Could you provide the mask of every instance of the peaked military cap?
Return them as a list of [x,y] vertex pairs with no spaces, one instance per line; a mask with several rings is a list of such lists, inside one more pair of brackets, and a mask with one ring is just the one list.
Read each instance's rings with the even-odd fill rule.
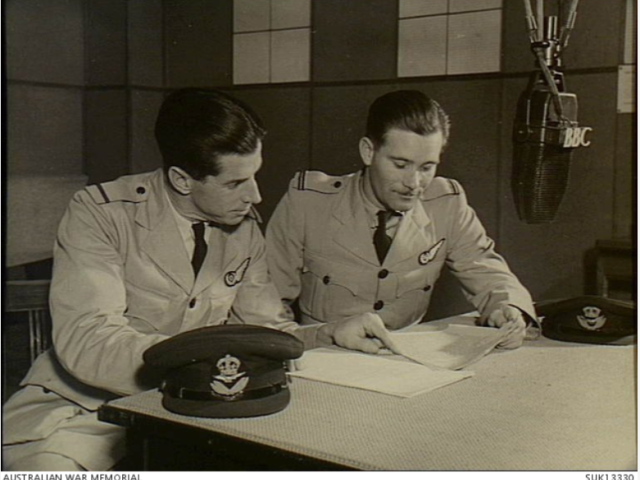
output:
[[290,400],[285,367],[285,361],[301,357],[304,348],[303,343],[293,335],[270,328],[250,325],[222,325],[205,327],[182,333],[146,349],[143,356],[145,363],[153,367],[163,369],[162,403],[167,410],[184,415],[215,418],[248,417],[272,414],[285,409]]
[[558,340],[571,342],[618,345],[636,344],[636,326],[635,303],[598,296],[581,296],[573,298],[543,302],[535,305],[537,315],[543,317],[542,324],[542,332],[544,336]]

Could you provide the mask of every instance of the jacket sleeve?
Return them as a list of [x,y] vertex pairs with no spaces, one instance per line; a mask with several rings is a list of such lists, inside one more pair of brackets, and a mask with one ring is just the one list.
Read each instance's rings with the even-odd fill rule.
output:
[[448,234],[449,242],[447,261],[450,270],[462,283],[466,296],[481,314],[481,322],[484,323],[492,312],[504,305],[512,305],[524,312],[533,320],[537,321],[530,294],[511,271],[503,257],[496,253],[494,243],[487,235],[485,230],[473,209],[468,205],[465,193],[461,186],[457,184],[460,194],[454,197],[448,216],[452,220]]
[[230,322],[253,324],[278,329],[297,336],[305,345],[307,349],[316,347],[317,331],[321,326],[301,326],[293,320],[286,307],[281,301],[279,293],[271,279],[269,272],[265,242],[264,238],[258,227],[254,224],[251,240],[250,255],[251,260],[241,284],[231,309],[230,316]]
[[289,306],[299,297],[301,290],[301,276],[303,267],[304,239],[304,217],[301,204],[302,198],[298,199],[294,198],[294,188],[289,189],[277,206],[269,222],[266,232],[266,238],[269,270],[275,285],[284,304]]
[[123,271],[125,261],[117,246],[121,241],[114,221],[101,207],[93,202],[86,191],[80,191],[72,200],[60,224],[54,251],[54,268],[50,296],[50,302],[53,324],[53,341],[56,354],[62,366],[77,379],[86,384],[121,395],[132,394],[144,389],[137,376],[143,363],[142,354],[147,348],[168,337],[154,332],[140,332],[131,327],[126,315],[127,302]]

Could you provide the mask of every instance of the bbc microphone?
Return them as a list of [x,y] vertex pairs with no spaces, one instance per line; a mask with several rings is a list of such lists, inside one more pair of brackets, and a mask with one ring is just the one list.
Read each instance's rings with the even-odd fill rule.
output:
[[[569,179],[569,170],[573,153],[576,148],[589,145],[590,128],[578,126],[578,101],[575,94],[567,92],[563,74],[559,69],[561,42],[566,45],[566,25],[559,38],[557,34],[557,17],[547,17],[544,27],[544,39],[532,38],[532,49],[539,63],[539,69],[532,73],[526,88],[519,97],[513,129],[513,158],[511,186],[518,217],[523,221],[530,224],[550,223],[554,220],[566,190]],[[571,17],[571,23],[575,18],[575,11]]]

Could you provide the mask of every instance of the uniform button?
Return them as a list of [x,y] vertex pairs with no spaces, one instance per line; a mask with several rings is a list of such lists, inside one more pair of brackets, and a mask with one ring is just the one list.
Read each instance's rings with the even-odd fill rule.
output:
[[382,269],[384,270],[380,270],[378,274],[378,278],[383,279],[387,277],[389,273],[387,269]]
[[142,194],[146,193],[146,189],[144,187],[140,186],[141,187],[137,187],[136,191],[137,193],[142,195]]
[[432,287],[430,286],[432,285],[429,285],[425,286],[423,290],[426,292],[430,291]]
[[337,181],[334,183],[334,187],[337,188],[341,187],[342,183],[341,181]]
[[382,300],[379,300],[374,304],[374,308],[377,312],[377,310],[381,310],[384,306],[384,302]]
[[322,281],[325,285],[330,283],[330,276],[326,275],[328,276],[324,276]]
[[193,309],[196,305],[197,301],[196,298],[192,298],[189,303],[189,307]]

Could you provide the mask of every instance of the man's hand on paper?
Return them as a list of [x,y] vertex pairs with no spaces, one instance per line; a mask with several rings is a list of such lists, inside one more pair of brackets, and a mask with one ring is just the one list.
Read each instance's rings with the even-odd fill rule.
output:
[[515,307],[508,305],[504,305],[493,311],[490,315],[487,321],[487,325],[492,327],[499,328],[507,332],[505,339],[496,347],[507,349],[514,349],[520,347],[524,340],[526,333],[526,322],[521,311]]
[[395,353],[399,353],[398,349],[391,339],[387,330],[382,320],[378,315],[371,313],[364,313],[338,322],[325,324],[322,328],[324,334],[329,335],[335,344],[341,347],[373,354],[378,353],[382,350],[388,349]]

